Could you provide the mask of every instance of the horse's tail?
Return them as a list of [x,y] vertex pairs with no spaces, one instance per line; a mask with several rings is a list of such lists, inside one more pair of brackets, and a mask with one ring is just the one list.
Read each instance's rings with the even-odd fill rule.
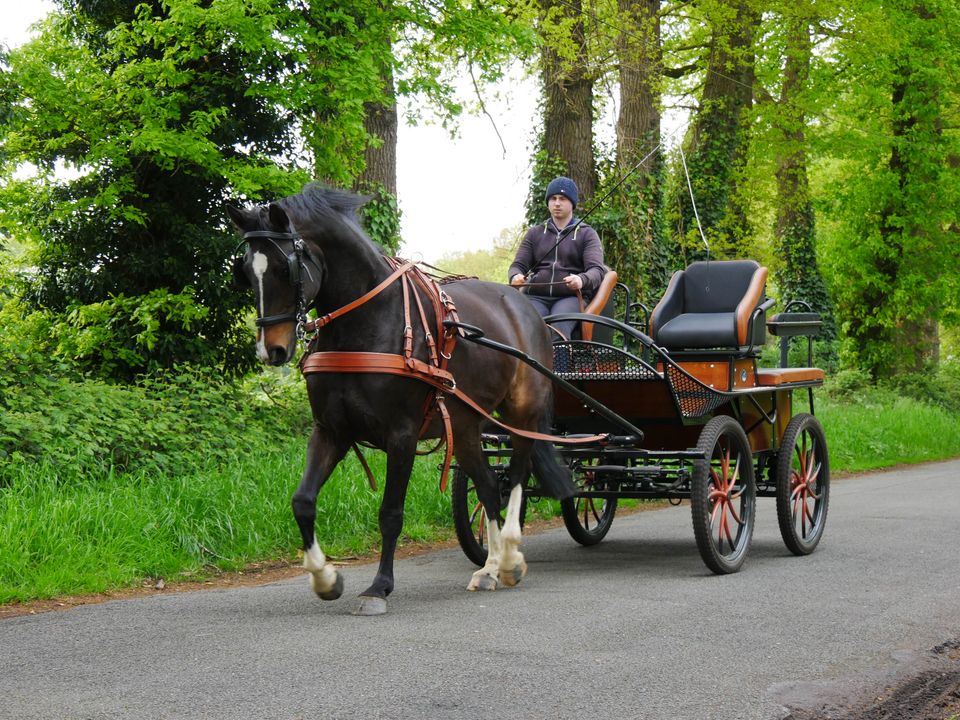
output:
[[[574,483],[569,469],[563,464],[559,454],[554,445],[544,440],[534,440],[532,454],[532,465],[533,473],[539,482],[541,489],[547,494],[559,500],[567,499],[577,494],[578,489]],[[541,419],[539,431],[548,434],[552,428],[552,413],[546,413]]]

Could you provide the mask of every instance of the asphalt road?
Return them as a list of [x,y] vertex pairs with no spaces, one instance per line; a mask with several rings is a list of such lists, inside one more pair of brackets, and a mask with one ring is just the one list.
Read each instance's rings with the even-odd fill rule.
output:
[[369,584],[374,566],[348,567],[344,599],[326,604],[312,596],[305,578],[256,587],[166,595],[114,602],[0,621],[0,718],[233,718],[595,718],[764,720],[785,717],[791,704],[809,702],[818,689],[854,691],[935,646],[960,637],[960,460],[834,481],[825,537],[814,555],[800,559],[788,554],[779,537],[773,500],[760,499],[753,548],[740,574],[718,577],[708,572],[697,554],[687,506],[617,518],[607,539],[596,548],[580,548],[561,529],[526,538],[524,548],[531,572],[518,588],[477,595],[463,591],[473,568],[457,550],[444,550],[398,562],[398,585],[386,617],[360,618],[350,615],[357,594]]

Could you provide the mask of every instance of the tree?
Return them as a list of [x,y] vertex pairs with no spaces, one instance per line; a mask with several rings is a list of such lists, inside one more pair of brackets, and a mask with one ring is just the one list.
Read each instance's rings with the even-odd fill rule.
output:
[[[251,89],[272,82],[288,71],[273,34],[280,19],[251,3],[227,0],[205,8],[187,0],[152,4],[63,2],[63,12],[50,17],[40,38],[12,53],[0,81],[10,111],[0,129],[5,152],[2,222],[8,230],[38,241],[37,271],[26,296],[36,306],[63,313],[112,298],[127,299],[163,290],[173,299],[148,310],[126,301],[113,304],[110,316],[102,319],[117,337],[152,331],[160,338],[116,372],[122,378],[179,360],[217,363],[234,369],[245,366],[248,343],[240,341],[240,313],[245,302],[229,289],[223,264],[236,240],[223,229],[221,203],[229,195],[279,194],[293,189],[305,178],[294,136],[282,110]],[[13,176],[18,163],[31,162],[39,169],[35,178],[21,181]],[[95,370],[101,361],[94,347],[88,359]],[[74,173],[68,177],[55,170],[62,165]]]
[[544,213],[544,195],[548,182],[557,175],[569,175],[578,185],[581,207],[585,207],[596,192],[597,175],[593,143],[593,75],[590,68],[583,9],[579,0],[541,0],[541,14],[539,28],[541,50],[540,63],[543,91],[543,126],[534,160],[534,168],[527,208],[527,220],[530,225],[542,221]]
[[[472,8],[452,0],[436,3],[359,0],[333,5],[299,2],[278,5],[267,0],[158,0],[137,5],[121,1],[61,0],[62,13],[51,17],[41,38],[12,54],[0,80],[7,113],[0,118],[4,165],[3,226],[38,243],[38,271],[26,296],[37,306],[104,324],[117,339],[150,337],[149,352],[126,352],[124,368],[91,350],[90,367],[124,378],[180,361],[214,362],[240,370],[252,360],[241,315],[247,302],[230,288],[226,261],[237,242],[223,224],[221,205],[227,198],[267,199],[295,191],[314,174],[332,183],[372,190],[381,200],[366,211],[370,234],[387,246],[396,245],[398,226],[395,167],[397,95],[423,95],[450,118],[460,111],[442,74],[459,48],[487,79],[497,74],[500,61],[528,36],[496,6]],[[14,179],[17,165],[25,161],[37,165],[39,175],[25,182]],[[65,166],[75,174],[68,178],[55,169]],[[395,43],[401,31],[409,32],[401,46]],[[96,313],[80,310],[97,304]]]
[[832,304],[816,256],[815,212],[808,179],[807,107],[810,103],[810,67],[813,49],[811,35],[811,23],[816,19],[803,4],[792,4],[776,19],[784,33],[783,69],[779,97],[769,111],[777,136],[773,141],[775,151],[776,211],[774,241],[774,253],[778,262],[773,270],[773,276],[783,301],[804,300],[822,317],[823,323],[820,340],[833,344],[837,336]]
[[[745,199],[737,193],[741,175],[746,165],[750,139],[748,119],[753,100],[754,34],[760,15],[752,6],[752,0],[712,0],[698,4],[710,34],[702,90],[689,133],[685,140],[689,171],[700,222],[711,246],[711,252],[720,257],[743,255],[743,242],[750,232]],[[685,262],[704,256],[691,202],[686,192],[685,181],[680,181],[678,230]]]
[[652,298],[662,292],[669,276],[669,258],[665,246],[665,232],[663,215],[664,171],[661,143],[661,91],[664,70],[662,58],[660,0],[618,0],[617,75],[619,82],[619,111],[616,123],[616,151],[615,174],[605,179],[605,185],[619,188],[605,222],[597,221],[605,227],[605,257],[609,265],[617,270],[619,277],[640,297]]
[[960,61],[960,50],[949,30],[960,18],[956,3],[941,1],[883,3],[864,0],[840,37],[837,52],[845,67],[830,132],[841,160],[836,175],[826,189],[839,225],[828,246],[828,261],[833,273],[833,291],[845,332],[847,360],[880,377],[921,368],[937,359],[937,324],[958,302],[957,270],[960,266],[960,245],[956,241],[956,211],[960,181],[955,160],[960,154],[957,131],[947,120],[956,107]]

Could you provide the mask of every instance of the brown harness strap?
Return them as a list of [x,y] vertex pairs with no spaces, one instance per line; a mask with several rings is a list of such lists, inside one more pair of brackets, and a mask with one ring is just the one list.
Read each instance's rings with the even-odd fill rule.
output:
[[306,332],[313,332],[323,327],[339,317],[353,310],[362,305],[384,290],[399,277],[415,266],[414,262],[407,262],[396,267],[394,272],[378,285],[360,297],[336,310],[307,323],[303,326]]
[[512,434],[530,439],[574,445],[593,444],[607,440],[609,436],[605,434],[583,437],[571,438],[515,428],[495,418],[472,399],[456,387],[453,377],[450,373],[417,360],[413,360],[415,369],[412,373],[402,356],[386,353],[360,352],[317,352],[305,357],[302,368],[303,374],[327,372],[362,373],[384,373],[410,377],[426,383],[458,399],[483,417]]
[[[338,309],[304,325],[305,332],[314,332],[367,302],[400,278],[404,303],[403,356],[390,356],[403,362],[403,374],[415,377],[430,376],[439,373],[445,377],[445,382],[455,385],[452,376],[444,370],[455,346],[457,330],[442,330],[443,344],[439,352],[419,293],[414,288],[412,293],[416,302],[429,355],[429,365],[413,357],[413,328],[410,307],[411,281],[429,297],[434,312],[437,331],[441,332],[444,320],[448,317],[457,322],[458,318],[453,301],[412,262],[404,262],[396,258],[384,257],[385,261],[394,270],[387,278],[362,296]],[[443,442],[447,445],[440,483],[441,492],[445,491],[453,449],[453,435],[449,414],[445,406],[443,393],[439,391],[431,398],[426,399],[423,411],[424,418],[419,431],[421,437],[432,422],[434,411],[439,410],[444,428]],[[375,480],[358,448],[353,445],[374,490]],[[318,369],[313,372],[351,372],[338,366],[330,369]],[[301,362],[301,370],[306,374],[307,360],[319,353],[313,353],[305,356]],[[336,357],[348,354],[334,351],[325,355]]]
[[352,447],[366,475],[372,491],[376,492],[377,488],[376,480],[357,443],[353,443]]

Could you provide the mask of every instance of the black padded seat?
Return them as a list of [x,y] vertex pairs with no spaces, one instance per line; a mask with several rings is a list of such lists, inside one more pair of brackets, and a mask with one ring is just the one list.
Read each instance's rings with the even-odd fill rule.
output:
[[765,332],[765,298],[766,268],[751,260],[694,262],[685,269],[674,274],[663,297],[651,315],[651,336],[657,344],[668,349],[681,350],[751,350],[765,341]]

